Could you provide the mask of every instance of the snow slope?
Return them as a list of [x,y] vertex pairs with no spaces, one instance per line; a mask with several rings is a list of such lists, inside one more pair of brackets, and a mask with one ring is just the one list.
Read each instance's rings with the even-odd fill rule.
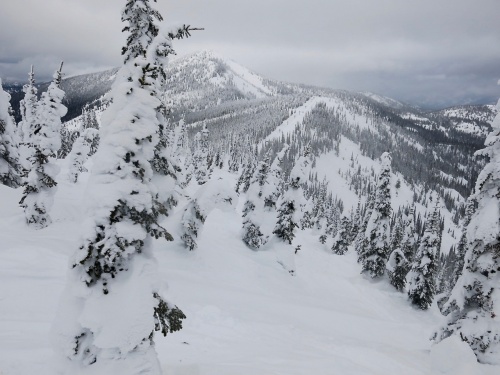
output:
[[[155,241],[155,250],[164,280],[169,283],[168,298],[177,304],[187,315],[183,330],[164,339],[157,335],[157,350],[165,374],[174,375],[349,374],[426,374],[459,373],[442,360],[457,346],[440,344],[437,355],[428,339],[441,318],[435,307],[425,313],[409,306],[405,296],[394,291],[385,280],[374,282],[361,276],[352,250],[345,256],[336,256],[320,245],[313,233],[299,232],[294,244],[300,243],[303,249],[294,255],[292,246],[286,246],[273,240],[260,251],[252,251],[240,241],[241,221],[240,212],[215,208],[208,216],[199,238],[197,251],[189,252],[182,246],[177,230],[186,200],[182,200],[176,210],[164,223],[176,239],[173,243]],[[76,186],[60,181],[52,216],[55,223],[46,229],[35,231],[26,227],[21,209],[17,205],[21,191],[0,186],[0,244],[0,375],[42,374],[53,374],[49,332],[63,285],[70,255],[75,250],[82,216],[81,204],[87,179],[84,175]],[[498,374],[498,367],[484,366],[468,360],[467,374]],[[295,263],[296,275],[292,277],[282,266],[284,256]],[[219,176],[232,185],[235,176],[224,171]]]

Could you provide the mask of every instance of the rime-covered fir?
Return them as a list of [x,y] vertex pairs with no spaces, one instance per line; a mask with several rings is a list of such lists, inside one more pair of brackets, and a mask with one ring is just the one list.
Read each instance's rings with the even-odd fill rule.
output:
[[[446,322],[435,335],[436,341],[440,341],[452,335],[457,335],[471,347],[480,362],[500,365],[500,324],[499,320],[500,312],[498,304],[500,303],[500,217],[499,213],[500,205],[499,199],[500,173],[500,115],[497,115],[492,124],[492,131],[488,136],[485,142],[485,148],[477,153],[489,157],[489,161],[478,177],[473,198],[477,203],[477,208],[467,227],[467,251],[465,257],[465,266],[461,275],[458,279],[447,303],[443,306],[442,311],[447,316]],[[469,212],[472,211],[472,198],[469,202]],[[496,106],[500,110],[500,100]]]
[[61,118],[66,114],[67,109],[62,103],[64,92],[60,87],[62,76],[62,63],[60,69],[54,74],[54,78],[36,106],[36,116],[34,120],[28,112],[32,110],[31,103],[31,89],[26,90],[25,103],[27,107],[25,122],[23,126],[25,144],[28,148],[27,155],[26,171],[23,183],[24,188],[23,195],[19,203],[24,209],[27,224],[39,230],[51,224],[49,212],[52,206],[57,183],[56,178],[59,172],[59,168],[55,162],[61,143],[60,133],[61,129]]
[[365,213],[363,217],[363,221],[360,227],[357,235],[354,241],[355,250],[357,254],[357,258],[358,264],[362,262],[364,252],[366,248],[366,242],[367,240],[365,236],[366,234],[366,230],[372,214],[375,202],[375,198],[373,194],[374,193],[370,193],[367,199],[365,207]]
[[267,177],[266,182],[262,188],[262,196],[264,200],[264,206],[269,210],[276,209],[276,205],[279,198],[282,192],[283,188],[283,170],[282,168],[284,160],[289,149],[289,145],[284,145],[281,151],[277,154],[270,167],[270,170]]
[[306,146],[290,173],[286,189],[283,193],[278,202],[277,219],[273,233],[279,238],[291,245],[295,236],[295,230],[300,227],[301,222],[307,209],[308,203],[304,196],[302,185],[307,182],[309,169],[312,163],[312,155],[310,147]]
[[394,286],[398,291],[403,292],[406,284],[406,277],[410,269],[411,264],[405,256],[402,248],[402,244],[405,233],[405,224],[410,220],[405,220],[405,215],[397,216],[397,221],[394,227],[391,240],[391,254],[389,257],[386,268],[390,284]]
[[172,240],[171,236],[158,222],[156,207],[157,190],[152,182],[153,170],[150,161],[154,158],[161,121],[158,117],[158,108],[162,107],[161,95],[163,91],[161,76],[165,74],[166,57],[173,52],[171,40],[189,35],[189,28],[184,26],[173,30],[160,30],[156,23],[161,20],[160,14],[151,7],[148,0],[127,0],[121,19],[128,24],[123,30],[128,32],[127,45],[123,48],[124,62],[112,87],[111,103],[102,116],[101,141],[96,154],[87,192],[87,217],[83,225],[79,248],[73,258],[67,287],[62,299],[60,315],[66,317],[55,323],[56,343],[66,373],[157,374],[161,373],[154,346],[154,334],[156,330],[164,335],[182,328],[182,321],[185,317],[181,310],[165,300],[151,245],[153,239]]
[[80,136],[74,143],[71,151],[68,157],[69,165],[68,176],[68,180],[73,183],[76,183],[80,174],[85,171],[87,171],[84,165],[88,158],[91,154],[92,148],[99,136],[98,130],[93,128],[88,128],[81,132]]
[[341,220],[340,227],[334,240],[332,248],[332,253],[339,255],[344,255],[348,251],[348,247],[350,243],[351,222],[348,216],[344,215]]
[[195,148],[193,157],[194,173],[195,178],[199,185],[203,185],[208,181],[209,175],[209,170],[208,161],[209,151],[208,142],[209,132],[205,124],[202,131],[198,132],[195,138]]
[[389,256],[390,246],[389,248],[390,234],[391,198],[391,155],[387,152],[381,155],[381,171],[378,180],[376,196],[374,207],[365,232],[365,238],[361,252],[362,270],[374,278],[384,275],[387,260]]
[[436,292],[436,284],[437,258],[439,251],[439,214],[438,201],[435,206],[428,214],[428,218],[425,226],[425,230],[418,249],[412,262],[411,270],[408,275],[408,295],[410,302],[419,308],[425,310],[429,308]]
[[15,125],[10,104],[10,95],[3,90],[1,79],[0,81],[0,184],[15,188],[20,185],[20,178],[19,174],[20,170],[19,160],[18,141],[16,133]]
[[33,133],[37,124],[37,110],[38,104],[37,89],[35,85],[35,79],[33,65],[29,74],[29,79],[27,84],[23,86],[24,97],[20,102],[20,110],[21,120],[18,126],[18,132],[20,144],[19,150],[20,156],[20,162],[23,169],[24,178],[31,168],[31,164],[29,160],[34,150],[31,144],[32,142]]

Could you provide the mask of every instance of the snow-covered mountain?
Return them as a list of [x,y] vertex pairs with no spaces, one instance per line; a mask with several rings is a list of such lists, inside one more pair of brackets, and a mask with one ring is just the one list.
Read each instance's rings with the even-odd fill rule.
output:
[[461,132],[477,136],[483,138],[491,131],[491,124],[497,113],[497,108],[493,105],[467,105],[463,106],[459,106],[447,108],[437,112],[444,117],[450,120],[454,129]]
[[[385,277],[376,281],[361,273],[353,245],[345,256],[332,255],[333,233],[340,232],[342,217],[359,224],[358,210],[365,215],[381,171],[380,156],[389,151],[392,161],[389,183],[391,212],[388,221],[394,234],[399,219],[414,208],[416,233],[421,236],[433,211],[437,210],[441,238],[437,253],[441,281],[449,277],[447,254],[453,254],[461,236],[465,202],[485,161],[472,156],[484,140],[484,131],[492,121],[494,108],[470,106],[429,113],[379,95],[290,84],[267,79],[215,53],[203,51],[171,62],[167,72],[167,90],[164,95],[169,114],[168,142],[186,151],[176,168],[184,181],[176,183],[175,204],[161,223],[174,237],[173,243],[154,239],[153,249],[164,279],[169,283],[168,295],[188,316],[183,330],[156,344],[166,374],[346,374],[483,374],[495,374],[499,367],[478,366],[469,347],[459,340],[450,340],[431,349],[429,338],[441,321],[436,299],[427,313],[411,307],[405,294],[396,291]],[[52,217],[54,224],[37,232],[25,226],[23,210],[17,205],[22,191],[0,186],[0,226],[11,229],[0,234],[0,374],[19,375],[37,370],[42,375],[50,373],[48,331],[57,310],[57,299],[63,287],[68,258],[75,248],[85,214],[85,191],[93,161],[91,157],[76,184],[67,180],[70,158],[57,160],[61,169]],[[254,191],[246,185],[256,184],[257,165],[280,154],[280,173],[285,177],[298,175],[296,166],[307,148],[312,154],[302,170],[304,207],[317,202],[321,190],[330,205],[331,233],[325,230],[327,220],[298,230],[291,246],[275,236],[276,208],[255,209],[254,216],[260,223],[261,248],[252,249],[243,242],[243,230]],[[94,102],[108,92],[116,70],[65,79],[63,86],[73,114],[65,129],[66,142],[80,131],[87,117],[77,115],[86,104]],[[203,159],[207,183],[198,183],[193,159]],[[193,233],[198,246],[191,252],[185,246],[186,227]],[[205,155],[199,156],[202,133],[208,137]],[[98,123],[105,99],[92,109]],[[180,141],[180,128],[185,127],[189,139]],[[158,185],[160,193],[168,188]]]

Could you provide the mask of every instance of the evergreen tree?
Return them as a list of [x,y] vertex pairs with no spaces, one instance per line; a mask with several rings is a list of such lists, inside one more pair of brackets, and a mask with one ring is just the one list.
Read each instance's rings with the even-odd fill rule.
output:
[[344,255],[348,251],[348,247],[350,243],[349,238],[351,230],[351,223],[350,218],[344,215],[341,220],[340,228],[335,238],[334,237],[334,242],[332,248],[332,252],[338,255]]
[[196,199],[195,199],[190,202],[185,210],[182,218],[183,234],[181,235],[181,239],[189,250],[195,250],[198,246],[196,240],[198,236],[200,230],[204,223],[206,219],[206,215],[202,211]]
[[0,79],[0,183],[13,188],[20,186],[20,178],[19,174],[20,170],[19,160],[18,143],[17,135],[15,129],[15,125],[10,104],[10,95],[3,90],[2,83]]
[[[446,324],[437,331],[434,337],[436,341],[440,341],[454,334],[459,335],[462,340],[469,344],[481,363],[500,364],[500,323],[498,319],[498,288],[500,265],[500,248],[499,241],[500,225],[499,202],[500,198],[498,191],[500,184],[500,114],[498,114],[492,124],[492,131],[485,140],[485,148],[476,154],[489,156],[489,161],[481,172],[477,180],[473,199],[477,200],[477,210],[473,214],[467,229],[467,249],[463,271],[456,284],[447,303],[443,307],[442,311],[447,317]],[[496,106],[500,111],[500,100]]]
[[362,268],[362,272],[366,272],[373,278],[382,276],[384,274],[387,260],[389,256],[390,249],[389,245],[390,237],[391,194],[390,188],[391,176],[391,159],[390,154],[386,152],[381,157],[381,171],[378,179],[377,192],[373,210],[365,232],[365,239],[361,253]]
[[456,283],[458,279],[461,275],[463,271],[465,264],[465,259],[467,248],[467,228],[469,225],[476,208],[476,200],[474,196],[472,196],[467,200],[464,220],[462,226],[462,234],[457,247],[456,261],[454,265],[453,275],[450,284],[451,287],[450,292]]
[[264,198],[264,206],[270,209],[276,208],[276,205],[279,198],[283,189],[283,171],[282,167],[287,153],[289,149],[289,145],[285,145],[282,149],[276,156],[271,165],[270,170],[265,183],[262,190],[262,195]]
[[320,185],[318,194],[313,197],[314,201],[313,205],[312,214],[314,221],[315,227],[320,230],[326,227],[327,205],[327,193],[328,193],[327,189],[328,185],[326,181],[323,181]]
[[208,181],[209,174],[208,159],[209,150],[208,145],[208,140],[209,132],[205,123],[202,130],[195,135],[195,149],[193,159],[194,170],[194,174],[195,178],[199,185],[202,185]]
[[78,181],[78,178],[81,173],[87,171],[84,166],[84,164],[87,160],[91,153],[93,144],[98,136],[98,130],[93,128],[88,128],[81,133],[80,137],[76,140],[70,153],[68,156],[69,161],[69,165],[68,178],[70,182],[75,183]]
[[37,89],[35,85],[34,71],[32,66],[30,71],[28,84],[23,86],[24,97],[20,102],[21,121],[18,125],[18,131],[20,143],[20,162],[23,169],[23,177],[25,177],[31,168],[30,158],[34,151],[32,143],[33,134],[37,124],[37,110],[38,104]]
[[406,280],[406,276],[408,273],[410,268],[410,264],[406,258],[401,248],[402,242],[404,235],[404,219],[400,211],[396,216],[396,221],[392,232],[390,249],[391,247],[391,254],[387,263],[386,267],[390,283],[392,285],[400,292],[404,291]]
[[403,292],[405,287],[406,281],[406,277],[408,273],[409,268],[409,264],[399,246],[392,251],[387,263],[386,267],[390,283],[390,284],[394,286],[398,291]]
[[349,236],[349,242],[352,243],[356,238],[362,225],[361,220],[361,202],[359,199],[358,202],[353,220],[352,219],[352,224]]
[[417,238],[415,224],[415,206],[413,205],[410,209],[409,214],[404,217],[404,223],[403,236],[401,240],[401,250],[405,258],[410,264],[413,260],[417,246]]
[[283,194],[280,198],[277,221],[273,234],[275,234],[284,241],[292,244],[295,234],[295,228],[300,228],[300,224],[306,210],[308,203],[304,196],[302,185],[307,182],[309,169],[312,159],[311,149],[307,146],[291,171],[286,188]]
[[246,193],[248,190],[252,181],[253,176],[256,171],[257,166],[255,165],[257,164],[255,156],[253,153],[250,153],[244,166],[241,173],[236,185],[236,189],[235,189],[237,193]]
[[259,226],[254,222],[254,218],[252,214],[255,209],[255,205],[249,200],[247,200],[244,207],[243,212],[243,219],[244,217],[243,226],[243,242],[251,248],[256,249],[260,248],[261,245],[264,244],[266,239],[264,238]]
[[273,233],[279,238],[291,245],[295,236],[295,228],[299,228],[298,222],[295,217],[295,214],[297,210],[296,206],[296,202],[287,195],[281,199],[281,203],[278,210],[277,221]]
[[27,129],[28,123],[24,130],[29,131],[23,135],[29,140],[28,145],[31,149],[28,154],[29,170],[24,180],[24,190],[20,204],[24,209],[27,223],[37,229],[44,228],[51,223],[49,212],[52,205],[57,183],[55,180],[60,168],[54,163],[61,144],[60,134],[61,124],[61,118],[66,114],[67,108],[61,103],[65,93],[60,87],[62,76],[62,63],[60,69],[55,73],[54,78],[47,90],[42,96],[37,106],[36,123],[30,123],[33,127]]
[[363,251],[367,247],[365,243],[367,238],[365,236],[367,227],[373,211],[375,200],[375,196],[371,192],[367,199],[365,212],[362,224],[354,241],[355,245],[355,250],[357,254],[357,259],[358,263],[361,263],[363,258]]
[[171,39],[188,36],[190,28],[185,26],[172,31],[159,29],[156,23],[162,18],[150,5],[148,0],[127,0],[121,20],[129,24],[123,29],[128,32],[127,45],[123,48],[124,64],[118,73],[111,92],[112,102],[102,116],[101,144],[97,152],[88,187],[88,216],[85,222],[80,246],[75,255],[66,300],[71,301],[61,313],[64,318],[59,324],[59,344],[61,352],[67,359],[68,373],[158,374],[162,373],[154,349],[154,332],[159,331],[164,335],[182,328],[183,313],[175,306],[167,302],[161,294],[161,284],[151,247],[153,238],[172,240],[171,234],[158,224],[158,213],[155,209],[156,189],[152,182],[153,170],[150,162],[153,158],[158,140],[159,119],[157,109],[162,106],[159,77],[165,74],[166,57],[173,52]]
[[439,252],[439,235],[438,231],[439,221],[439,210],[437,202],[434,210],[430,213],[426,224],[424,233],[417,252],[413,260],[411,270],[408,276],[409,282],[408,291],[408,295],[411,302],[418,307],[423,310],[427,309],[432,303],[436,290],[435,279],[437,267],[437,255]]
[[194,167],[192,163],[192,159],[188,139],[187,131],[184,119],[181,119],[178,125],[175,130],[175,140],[174,163],[182,169],[177,176],[177,182],[180,188],[186,187],[189,183],[192,177]]
[[257,185],[259,187],[258,196],[260,198],[262,197],[263,193],[264,186],[267,180],[268,175],[270,170],[271,150],[269,150],[266,154],[264,159],[258,163],[257,167],[252,178],[252,183]]

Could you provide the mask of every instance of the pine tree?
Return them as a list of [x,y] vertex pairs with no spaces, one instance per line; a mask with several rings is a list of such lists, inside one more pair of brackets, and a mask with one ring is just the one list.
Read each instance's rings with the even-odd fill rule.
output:
[[[481,363],[500,364],[500,323],[498,319],[498,289],[500,270],[500,250],[499,239],[500,227],[499,202],[500,198],[498,191],[500,184],[500,114],[498,114],[492,124],[492,131],[485,140],[485,148],[476,154],[489,156],[489,161],[481,172],[477,180],[473,199],[477,200],[477,208],[467,227],[467,249],[463,271],[456,284],[447,303],[443,307],[442,311],[447,317],[447,323],[437,331],[434,337],[436,341],[440,341],[452,335],[457,335],[470,346]],[[500,111],[500,100],[496,106]]]
[[412,263],[411,270],[408,275],[409,282],[408,291],[408,295],[410,302],[425,311],[432,303],[436,290],[435,279],[437,268],[437,255],[439,252],[439,209],[437,203],[434,209],[429,215],[424,233],[417,252]]
[[[55,163],[58,151],[61,146],[60,132],[61,128],[61,118],[66,114],[67,108],[61,103],[65,93],[60,87],[62,76],[62,63],[60,69],[55,73],[54,78],[47,90],[42,96],[37,106],[36,121],[25,125],[25,138],[29,140],[28,147],[32,149],[28,152],[29,169],[25,178],[23,196],[19,204],[24,208],[27,224],[37,229],[44,228],[51,223],[49,212],[52,205],[57,183],[55,178],[59,172],[59,168]],[[33,127],[27,129],[28,124]]]
[[13,188],[20,186],[20,178],[19,174],[21,168],[19,164],[18,140],[15,128],[15,123],[12,114],[12,110],[10,104],[10,95],[3,90],[2,83],[0,79],[0,183]]
[[150,5],[148,0],[127,0],[121,19],[129,24],[123,29],[128,32],[127,45],[123,48],[124,64],[118,73],[111,92],[112,102],[102,116],[101,144],[97,152],[88,187],[88,216],[85,222],[79,248],[74,257],[68,292],[66,309],[60,312],[67,325],[60,327],[59,345],[61,352],[67,359],[68,373],[161,374],[154,347],[154,331],[160,331],[163,335],[182,329],[182,321],[185,317],[181,310],[167,302],[161,294],[161,284],[151,247],[153,238],[172,240],[171,234],[158,224],[158,214],[155,210],[156,187],[152,184],[153,170],[151,164],[158,141],[159,122],[157,109],[162,106],[161,95],[164,89],[158,86],[165,73],[166,57],[173,52],[171,42],[173,38],[181,38],[189,35],[190,28],[186,26],[172,31],[160,30],[155,24],[162,18]]
[[381,157],[381,171],[378,180],[376,200],[374,206],[365,234],[365,239],[361,253],[362,268],[362,272],[366,272],[373,278],[379,277],[384,274],[390,250],[389,246],[390,234],[391,196],[390,186],[391,178],[391,159],[390,154],[386,152]]
[[264,206],[270,209],[274,209],[281,194],[283,187],[283,171],[282,166],[287,153],[289,149],[289,145],[285,145],[282,150],[278,153],[272,163],[265,183],[262,190],[262,195],[264,198]]

